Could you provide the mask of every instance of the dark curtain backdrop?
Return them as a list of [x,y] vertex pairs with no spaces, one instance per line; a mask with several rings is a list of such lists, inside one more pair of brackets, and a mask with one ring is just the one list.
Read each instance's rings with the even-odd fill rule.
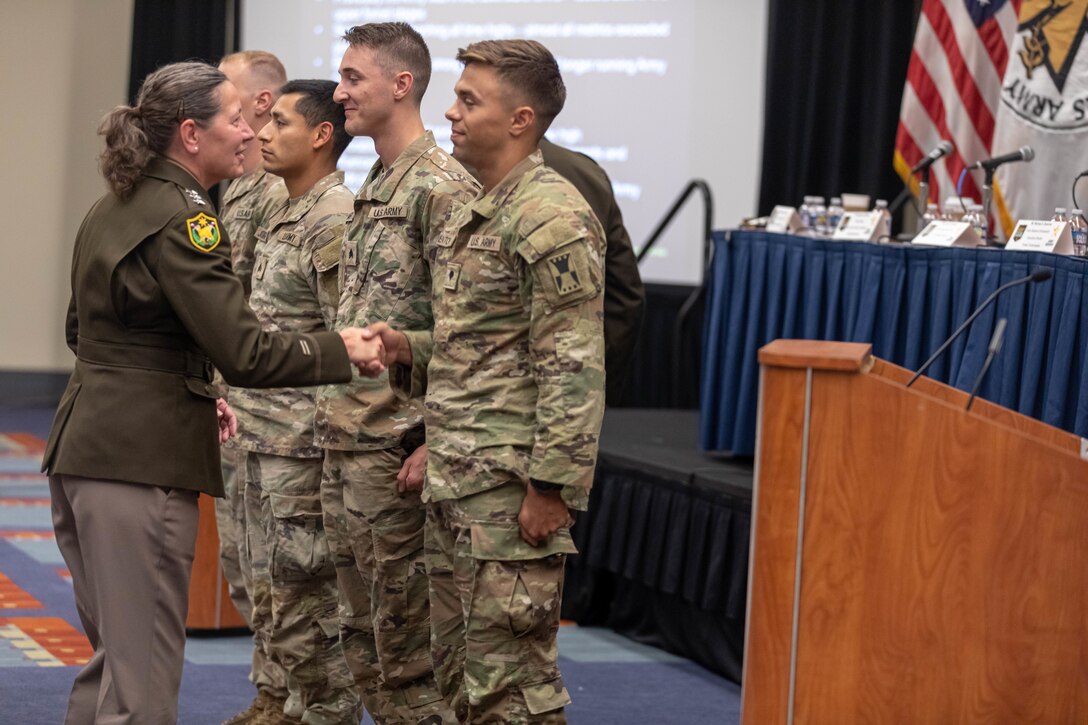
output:
[[142,80],[152,71],[167,63],[188,60],[202,60],[215,63],[227,52],[238,47],[240,3],[235,0],[135,0],[134,9],[133,36],[129,84],[129,103],[134,102]]
[[838,196],[841,192],[857,192],[892,201],[903,187],[891,164],[901,99],[921,0],[769,0],[764,139],[758,213],[767,215],[776,204],[800,206],[804,195]]
[[631,360],[631,368],[626,387],[618,402],[609,402],[612,407],[695,409],[699,407],[700,363],[702,356],[702,332],[704,325],[704,306],[702,295],[684,320],[680,316],[681,310],[694,288],[689,286],[657,284],[645,284],[646,302],[642,329]]

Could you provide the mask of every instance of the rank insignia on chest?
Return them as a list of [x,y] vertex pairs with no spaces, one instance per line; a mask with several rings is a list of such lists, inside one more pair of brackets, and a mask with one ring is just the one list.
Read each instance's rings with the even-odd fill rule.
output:
[[200,212],[196,217],[189,218],[186,222],[190,241],[199,250],[203,252],[210,252],[218,246],[221,237],[217,219]]
[[581,290],[583,285],[582,277],[570,252],[565,252],[548,257],[547,262],[551,278],[559,295],[564,296]]
[[445,274],[444,289],[451,291],[456,291],[458,288],[462,268],[460,264],[452,263],[447,265]]
[[348,242],[343,245],[344,265],[353,267],[357,265],[357,245],[353,242]]

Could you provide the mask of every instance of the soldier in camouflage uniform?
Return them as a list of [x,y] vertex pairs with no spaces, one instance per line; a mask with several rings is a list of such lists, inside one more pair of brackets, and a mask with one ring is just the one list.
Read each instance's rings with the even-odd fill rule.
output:
[[571,184],[543,164],[537,141],[562,107],[565,92],[556,62],[545,48],[534,41],[483,41],[458,52],[466,67],[456,86],[457,101],[449,111],[455,157],[476,169],[485,191],[461,210],[427,250],[432,259],[434,332],[396,331],[380,322],[369,327],[385,344],[391,384],[403,394],[426,393],[427,459],[427,563],[430,579],[435,672],[463,722],[562,723],[570,699],[558,669],[556,644],[565,557],[576,552],[569,531],[572,510],[585,510],[593,475],[604,402],[603,284],[604,232],[586,203]]
[[[250,294],[256,242],[256,233],[273,209],[286,199],[286,192],[279,177],[266,172],[261,163],[260,144],[253,144],[245,150],[244,175],[230,182],[222,196],[222,220],[231,233],[231,257],[233,269],[243,285],[247,300]],[[220,61],[219,68],[239,90],[243,106],[243,116],[255,133],[259,133],[271,118],[271,110],[279,95],[279,88],[288,81],[283,65],[273,54],[263,51],[245,51],[227,55]],[[272,194],[267,191],[274,186],[279,186]]]
[[[340,595],[341,642],[368,711],[377,723],[436,723],[456,721],[435,683],[429,652],[430,627],[424,549],[425,510],[418,490],[398,489],[397,475],[406,456],[423,441],[422,401],[397,401],[384,378],[320,389],[315,426],[318,443],[326,449],[322,496],[326,528],[335,555]],[[404,329],[431,330],[430,266],[423,253],[427,242],[437,236],[455,208],[473,198],[478,186],[460,164],[435,145],[434,136],[423,128],[419,107],[430,76],[430,55],[421,36],[404,23],[381,23],[352,28],[345,37],[350,45],[341,64],[336,99],[345,106],[349,133],[372,138],[379,157],[355,199],[354,215],[341,251],[341,289],[337,326],[383,320]]]
[[[221,223],[226,227],[231,243],[232,268],[242,283],[247,301],[250,295],[256,232],[272,211],[287,199],[286,189],[279,177],[265,171],[261,163],[260,144],[253,142],[246,149],[242,176],[228,183],[222,197]],[[253,582],[245,535],[244,474],[239,477],[238,470],[244,470],[245,453],[232,439],[222,446],[221,455],[225,497],[216,501],[216,519],[219,538],[221,567],[228,584],[231,600],[248,625],[252,627]],[[283,65],[273,54],[263,51],[245,51],[224,56],[218,67],[238,89],[242,104],[242,115],[255,134],[260,132],[271,117],[271,109],[279,95],[279,89],[287,80]],[[280,708],[288,695],[286,676],[282,666],[269,658],[259,638],[255,635],[251,679],[259,690],[253,706],[223,725],[243,725],[275,702]],[[226,384],[217,374],[217,384],[223,397],[229,395]]]
[[[323,451],[313,442],[314,388],[257,390],[231,389],[229,398],[238,418],[238,446],[246,452],[246,529],[254,582],[253,627],[272,658],[285,668],[290,695],[279,709],[268,707],[251,721],[259,725],[302,722],[335,725],[359,722],[360,700],[338,642],[335,574],[324,533],[319,495]],[[250,305],[266,329],[300,331],[333,328],[338,297],[337,277],[340,245],[353,199],[335,166],[350,139],[343,127],[343,109],[332,101],[334,82],[293,81],[283,86],[270,121],[259,134],[266,170],[283,177],[289,197],[258,232]]]

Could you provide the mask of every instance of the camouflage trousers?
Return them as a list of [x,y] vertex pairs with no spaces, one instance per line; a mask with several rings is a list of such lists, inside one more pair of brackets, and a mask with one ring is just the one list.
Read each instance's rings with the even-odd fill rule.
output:
[[566,554],[576,553],[568,528],[560,529],[538,548],[521,540],[517,518],[525,492],[525,483],[515,482],[455,500],[433,501],[427,504],[426,559],[429,576],[432,624],[432,658],[443,695],[452,703],[461,723],[566,723],[564,708],[571,701],[558,669],[556,635],[558,630]]
[[[220,543],[220,561],[228,585],[230,597],[236,608],[254,632],[254,641],[250,679],[257,687],[280,699],[288,697],[286,673],[280,665],[269,657],[264,644],[268,637],[262,638],[253,622],[253,606],[254,588],[249,550],[246,533],[245,481],[246,451],[230,444],[221,449],[225,497],[215,500],[217,525]],[[266,570],[267,562],[263,558],[257,563]]]
[[360,700],[338,640],[335,574],[324,531],[319,495],[322,460],[292,458],[250,452],[246,459],[246,529],[253,583],[253,623],[256,641],[270,660],[283,668],[288,694],[285,712],[315,725],[358,724],[360,716]]
[[401,723],[453,723],[457,721],[440,694],[433,675],[429,651],[430,631],[427,577],[424,560],[424,533],[425,511],[418,492],[399,494],[396,479],[406,454],[400,447],[364,452],[327,450],[321,486],[322,506],[330,547],[334,554],[339,592],[340,637],[345,656],[361,691],[365,707],[378,725]]

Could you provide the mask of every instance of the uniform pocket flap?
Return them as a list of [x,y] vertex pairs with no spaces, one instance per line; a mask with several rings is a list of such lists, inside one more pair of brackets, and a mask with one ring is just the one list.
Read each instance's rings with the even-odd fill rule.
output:
[[517,249],[518,253],[530,264],[534,264],[541,259],[562,247],[570,243],[586,237],[588,233],[583,224],[564,217],[552,220],[533,231]]
[[187,388],[194,394],[201,397],[213,399],[220,397],[217,387],[213,384],[198,378],[186,376],[184,379]]
[[338,617],[334,617],[332,618],[328,618],[318,619],[317,623],[325,636],[331,640],[335,640],[339,637],[340,627],[340,621]]
[[565,687],[561,677],[546,682],[527,685],[522,685],[520,689],[525,699],[529,712],[535,716],[562,708],[571,703],[570,695]]
[[322,514],[319,494],[299,494],[269,493],[271,511],[275,518],[319,518]]
[[406,559],[423,548],[423,532],[426,516],[424,507],[414,507],[399,511],[373,524],[372,528],[377,535],[374,540],[375,559],[380,562],[388,562]]
[[539,559],[556,554],[573,554],[578,553],[568,528],[560,528],[539,546],[535,547],[524,541],[520,534],[520,527],[517,523],[487,522],[473,522],[470,527],[472,555],[475,559],[498,561],[531,560]]
[[327,230],[321,234],[315,243],[313,254],[313,261],[315,269],[319,272],[326,272],[336,268],[339,264],[344,226],[339,226],[334,229]]

